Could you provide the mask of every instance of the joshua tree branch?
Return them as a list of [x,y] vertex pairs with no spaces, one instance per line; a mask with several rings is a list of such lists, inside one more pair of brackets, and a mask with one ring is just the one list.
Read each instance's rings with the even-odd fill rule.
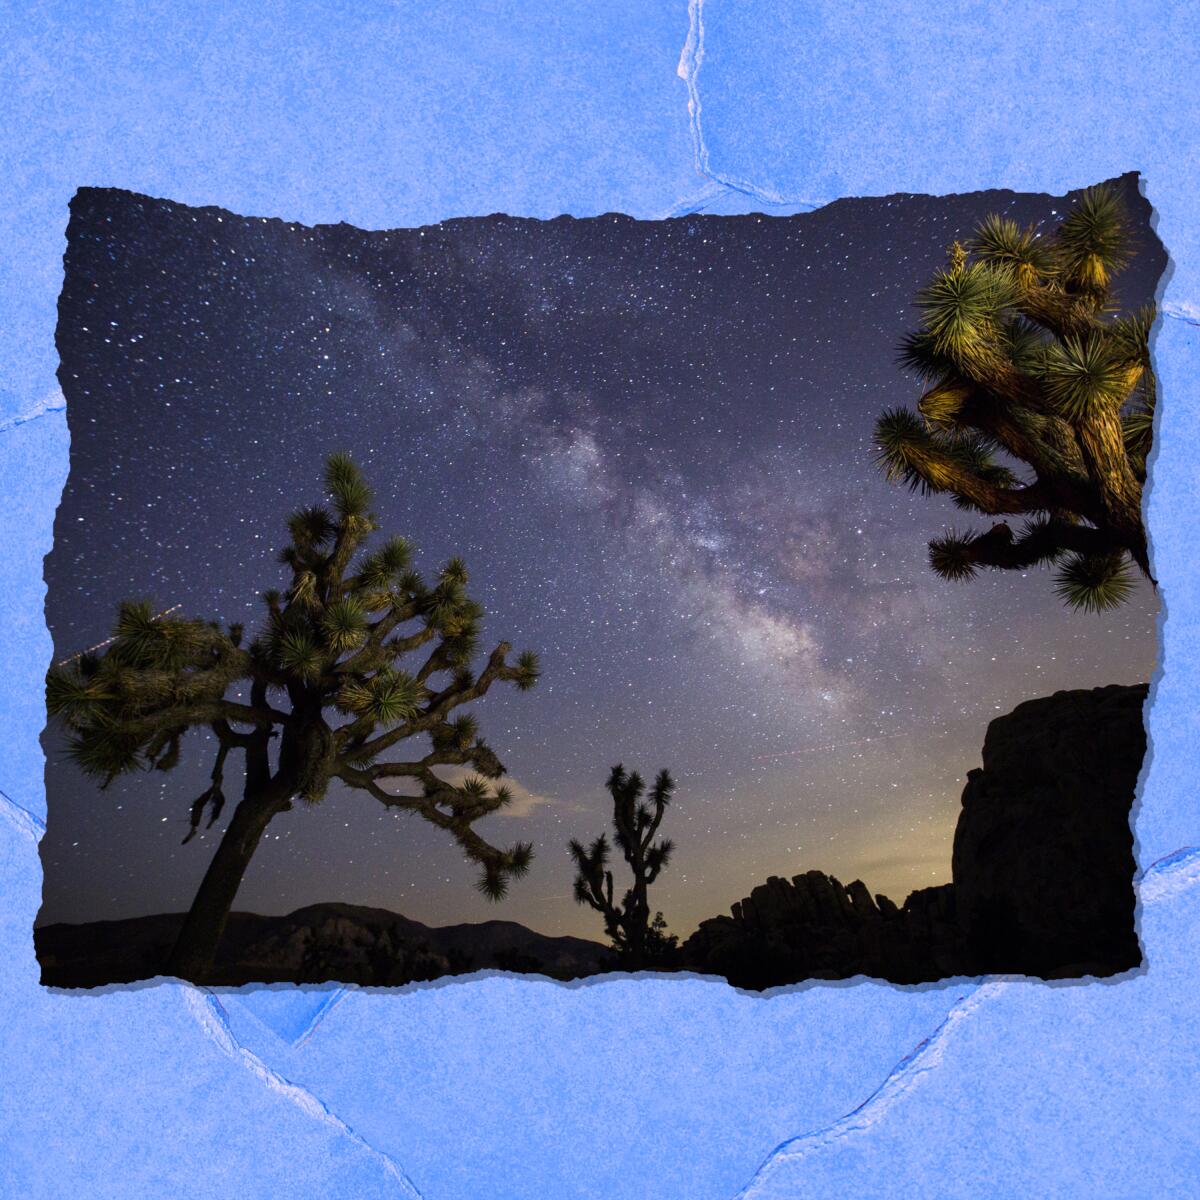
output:
[[1097,318],[1095,303],[1077,295],[1072,295],[1053,285],[1031,282],[1022,287],[1018,307],[1025,317],[1060,338],[1084,335],[1104,326]]
[[221,716],[241,724],[250,724],[264,728],[270,728],[276,725],[289,725],[292,721],[292,716],[265,704],[265,698],[262,704],[249,705],[223,700],[219,702],[218,707]]
[[364,644],[350,656],[338,664],[334,669],[337,674],[351,674],[368,672],[408,651],[421,645],[435,635],[433,630],[425,628],[407,637],[394,639],[390,642],[384,641],[393,631],[416,615],[416,606],[410,604],[402,609],[393,611],[370,626],[367,638]]
[[223,717],[212,722],[210,728],[224,746],[242,748],[246,748],[251,744],[253,735],[248,733],[240,733],[233,730]]
[[520,670],[506,666],[505,658],[511,647],[509,643],[502,641],[492,653],[485,668],[470,686],[459,688],[453,685],[444,691],[433,696],[421,716],[405,723],[363,744],[361,750],[364,757],[375,757],[399,742],[420,733],[426,732],[443,723],[447,715],[454,709],[478,699],[485,695],[495,681],[502,679],[516,681],[522,677]]
[[960,495],[981,511],[990,515],[1033,513],[1054,507],[1055,498],[1050,488],[1041,481],[1015,488],[1001,485],[984,478],[954,454],[951,449],[940,446],[932,438],[925,440],[914,440],[905,447],[905,466],[932,490]]
[[1023,569],[1056,559],[1064,553],[1073,552],[1088,556],[1110,554],[1123,548],[1111,533],[1089,526],[1052,520],[1036,524],[1017,537],[1006,523],[998,523],[985,533],[964,538],[959,552],[964,560],[974,565],[1002,569]]
[[399,795],[388,792],[366,773],[343,767],[337,776],[352,786],[365,790],[386,807],[415,812],[427,820],[450,833],[473,861],[493,868],[502,867],[508,859],[505,852],[487,842],[471,826],[471,821],[452,811],[448,813],[438,807],[438,795],[444,792],[448,798],[442,803],[450,803],[457,795],[455,790],[427,771],[428,781],[435,787],[435,791],[416,796]]

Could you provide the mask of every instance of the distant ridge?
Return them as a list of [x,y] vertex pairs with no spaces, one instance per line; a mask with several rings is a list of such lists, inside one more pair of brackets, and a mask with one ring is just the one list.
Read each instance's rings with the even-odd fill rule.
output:
[[[310,904],[281,917],[244,912],[231,913],[212,983],[220,985],[283,981],[312,982],[333,981],[388,986],[487,969],[511,970],[568,979],[598,973],[613,968],[613,954],[603,944],[571,936],[548,937],[514,921],[498,920],[434,927],[388,910],[339,902]],[[184,915],[179,913],[75,924],[61,923],[35,928],[34,937],[44,985],[74,988],[152,978],[160,974]]]

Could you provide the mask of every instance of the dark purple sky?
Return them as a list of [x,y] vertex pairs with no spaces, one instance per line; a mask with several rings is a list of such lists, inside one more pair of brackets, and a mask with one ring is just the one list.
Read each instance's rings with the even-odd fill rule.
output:
[[[593,913],[572,904],[566,842],[607,827],[604,779],[616,761],[648,775],[669,766],[680,784],[666,823],[678,849],[653,898],[683,934],[772,875],[819,868],[894,896],[946,879],[963,778],[978,759],[987,720],[1023,699],[1062,688],[1149,679],[1155,658],[1154,598],[1146,586],[1118,613],[1087,617],[1061,609],[1045,571],[950,585],[928,572],[924,543],[962,513],[886,484],[871,463],[872,422],[884,406],[915,402],[920,387],[894,365],[896,341],[915,323],[911,300],[956,238],[990,210],[1052,224],[1064,201],[1006,193],[843,201],[808,215],[533,221],[492,216],[391,233],[299,226],[93,189],[73,204],[58,336],[72,440],[71,469],[47,566],[48,618],[59,658],[107,637],[118,600],[140,596],[198,617],[258,623],[260,591],[285,582],[276,560],[288,511],[321,500],[320,465],[329,449],[348,449],[370,474],[384,529],[412,537],[425,571],[461,553],[487,611],[484,640],[540,650],[544,679],[534,693],[494,692],[476,707],[483,731],[509,768],[520,798],[512,813],[487,819],[496,841],[533,840],[535,867],[498,908],[473,891],[474,872],[442,833],[346,790],[275,819],[244,883],[236,907],[278,913],[321,899],[380,905],[432,924],[507,916],[549,933],[601,934]],[[206,786],[211,747],[194,734],[177,771],[125,778],[102,793],[50,748],[43,921],[94,919],[187,908],[221,827],[181,847],[190,800]],[[1150,207],[1125,183],[1142,250],[1118,288],[1126,306],[1150,301],[1166,257],[1148,228]]]

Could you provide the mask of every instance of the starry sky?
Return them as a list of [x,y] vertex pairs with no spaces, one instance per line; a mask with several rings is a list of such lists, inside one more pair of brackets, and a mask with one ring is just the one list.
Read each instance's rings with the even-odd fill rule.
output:
[[[991,574],[967,585],[942,582],[926,568],[925,542],[963,514],[885,483],[870,459],[873,419],[886,406],[917,401],[920,385],[894,365],[897,340],[916,323],[911,300],[958,238],[992,210],[1052,226],[1064,200],[1005,192],[842,201],[808,215],[528,220],[495,215],[388,233],[249,218],[106,190],[83,190],[72,205],[57,337],[72,439],[70,472],[47,565],[47,616],[59,659],[105,639],[121,598],[258,628],[263,590],[287,582],[277,560],[290,510],[322,500],[321,461],[331,449],[349,450],[371,478],[383,530],[411,537],[426,574],[460,553],[485,611],[484,650],[502,638],[541,653],[543,680],[531,694],[496,688],[475,707],[484,734],[508,767],[518,800],[478,828],[495,842],[533,841],[534,868],[497,907],[474,891],[475,870],[443,833],[336,784],[321,806],[276,817],[246,876],[235,907],[272,914],[328,899],[386,907],[433,925],[505,917],[548,933],[601,937],[597,915],[572,903],[568,838],[591,839],[609,825],[604,779],[617,761],[648,776],[667,766],[679,784],[663,828],[678,846],[651,899],[683,936],[772,875],[818,868],[893,896],[946,880],[965,772],[977,765],[987,721],[1024,699],[1061,689],[1148,679],[1154,667],[1156,599],[1147,585],[1119,612],[1089,617],[1062,609],[1046,572]],[[42,924],[186,909],[224,823],[182,847],[190,801],[206,787],[213,746],[207,733],[190,734],[178,769],[125,777],[103,793],[67,762],[53,730],[46,736],[49,815]],[[1132,176],[1123,183],[1141,251],[1117,288],[1124,306],[1150,302],[1166,260]]]

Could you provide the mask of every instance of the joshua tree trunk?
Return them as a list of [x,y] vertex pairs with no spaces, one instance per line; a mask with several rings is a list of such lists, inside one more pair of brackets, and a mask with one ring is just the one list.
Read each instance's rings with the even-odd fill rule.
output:
[[635,883],[631,891],[631,899],[627,919],[627,949],[628,965],[630,970],[640,970],[645,966],[646,954],[646,934],[649,922],[648,890],[645,882],[644,863],[639,862],[635,868]]
[[279,784],[273,784],[259,793],[248,795],[240,802],[206,872],[181,929],[167,964],[167,974],[199,983],[205,982],[211,973],[217,950],[242,879],[265,830],[274,816],[290,807],[290,798]]

